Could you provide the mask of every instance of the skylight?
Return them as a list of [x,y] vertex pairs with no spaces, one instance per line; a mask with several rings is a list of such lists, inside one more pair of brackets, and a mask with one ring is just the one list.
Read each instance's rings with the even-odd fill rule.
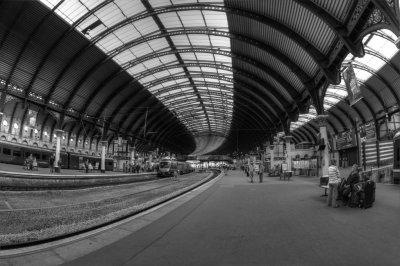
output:
[[[52,9],[56,7],[55,12],[67,22],[72,25],[88,39],[108,55],[168,107],[172,112],[177,114],[180,119],[193,134],[215,134],[226,137],[230,131],[233,107],[233,84],[228,80],[233,78],[231,57],[223,55],[219,51],[230,51],[230,38],[223,36],[215,36],[207,34],[208,29],[216,29],[229,32],[226,14],[214,8],[225,5],[223,0],[206,1],[202,0],[147,0],[153,10],[152,15],[148,15],[149,9],[139,0],[124,0],[106,1],[90,0],[86,1],[74,0],[39,0]],[[203,108],[189,117],[185,116],[185,112],[180,112],[184,106],[189,106],[203,104]],[[200,3],[216,7],[210,8],[191,8],[190,4],[195,6]],[[192,29],[203,30],[203,32],[185,32]],[[222,76],[230,79],[220,80]],[[165,32],[172,33],[166,37]],[[194,121],[203,121],[198,123]]]

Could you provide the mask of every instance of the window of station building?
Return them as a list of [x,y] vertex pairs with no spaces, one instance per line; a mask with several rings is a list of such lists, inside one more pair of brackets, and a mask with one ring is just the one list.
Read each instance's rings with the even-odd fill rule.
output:
[[22,153],[21,151],[17,150],[13,150],[13,154],[12,152],[13,156],[17,157],[21,157]]
[[47,154],[42,154],[42,160],[48,160],[48,158],[49,158]]
[[6,155],[11,155],[11,149],[5,148],[3,148],[3,154]]

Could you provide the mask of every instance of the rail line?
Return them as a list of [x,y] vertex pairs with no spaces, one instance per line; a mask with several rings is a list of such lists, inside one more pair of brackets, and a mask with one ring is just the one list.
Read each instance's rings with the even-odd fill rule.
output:
[[[181,196],[191,191],[217,177],[221,172],[217,170],[213,170],[209,175],[198,182],[168,193],[165,190],[160,192],[156,198],[149,201],[152,204],[144,204],[142,208],[116,218],[90,227],[59,235],[41,239],[28,241],[21,243],[0,244],[0,250],[6,250],[26,247],[49,243],[58,240],[60,240],[92,231],[112,224],[134,216],[162,204]],[[135,198],[135,196],[142,195],[179,184],[183,184],[186,180],[181,180],[179,181],[170,182],[170,183],[145,190],[127,194],[121,197],[113,197],[100,200],[90,201],[74,204],[52,207],[25,209],[5,210],[10,212],[17,211],[36,211],[34,210],[42,211],[48,209],[62,209],[71,208],[78,209],[91,204],[95,204],[105,208],[113,205],[126,203]],[[1,213],[6,211],[0,211]]]

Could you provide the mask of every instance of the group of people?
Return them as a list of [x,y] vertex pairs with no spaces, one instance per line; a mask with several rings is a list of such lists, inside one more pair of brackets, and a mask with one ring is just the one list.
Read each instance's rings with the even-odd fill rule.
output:
[[38,170],[38,163],[36,157],[31,154],[25,159],[24,164],[24,169],[29,170]]
[[340,173],[336,165],[334,160],[331,160],[330,166],[328,168],[328,174],[329,178],[328,187],[328,197],[327,202],[328,206],[331,206],[335,208],[339,207],[338,200],[341,197],[344,207],[348,204],[351,196],[353,192],[357,191],[356,184],[360,182],[360,172],[357,164],[354,164],[350,173],[349,176],[342,178],[340,177]]
[[251,183],[255,182],[254,181],[254,176],[257,174],[259,178],[259,182],[262,183],[263,181],[263,176],[264,168],[262,164],[259,165],[258,170],[257,172],[253,164],[249,164],[244,167],[244,171],[245,171],[247,177],[249,177]]

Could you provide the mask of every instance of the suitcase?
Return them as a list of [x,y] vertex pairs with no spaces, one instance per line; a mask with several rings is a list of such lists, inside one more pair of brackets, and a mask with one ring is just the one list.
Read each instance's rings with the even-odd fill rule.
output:
[[361,207],[365,209],[368,208],[372,207],[373,203],[375,200],[375,195],[376,185],[374,181],[369,180],[369,181],[366,182],[364,186],[363,193],[362,205]]

